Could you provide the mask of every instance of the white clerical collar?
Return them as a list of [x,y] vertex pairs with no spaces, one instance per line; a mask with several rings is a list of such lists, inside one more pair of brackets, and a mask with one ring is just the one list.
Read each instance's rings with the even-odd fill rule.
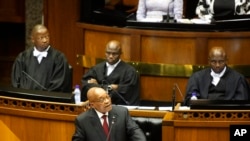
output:
[[49,51],[50,46],[49,46],[45,49],[47,50],[41,51],[37,50],[35,46],[34,48],[33,55],[37,57],[37,56],[42,55],[43,57],[47,57],[48,49]]
[[115,68],[119,63],[121,60],[120,59],[117,61],[118,62],[112,65],[107,62],[106,61],[106,66],[109,67]]
[[35,46],[33,52],[33,56],[37,57],[38,63],[40,64],[43,57],[46,58],[48,53],[48,51],[50,47],[49,45],[46,50],[41,52],[42,51],[37,50]]
[[112,65],[107,62],[106,61],[107,70],[106,75],[109,76],[119,63],[120,62],[120,58],[119,61],[116,63]]
[[219,73],[215,73],[211,68],[211,76],[215,77],[219,77],[219,78],[223,76],[226,70],[226,65],[223,70]]
[[213,79],[211,83],[215,85],[216,87],[218,83],[219,83],[220,79],[224,74],[226,70],[226,65],[223,70],[221,70],[223,71],[219,73],[215,73],[211,68],[211,73],[210,73]]

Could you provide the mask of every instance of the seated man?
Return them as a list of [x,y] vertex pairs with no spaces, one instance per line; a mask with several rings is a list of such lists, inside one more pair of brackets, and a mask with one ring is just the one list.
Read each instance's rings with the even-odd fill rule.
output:
[[120,106],[112,106],[111,99],[106,91],[102,88],[97,87],[93,87],[88,90],[87,95],[91,109],[81,114],[76,118],[75,123],[75,132],[72,138],[72,141],[109,141],[107,140],[116,141],[146,141],[144,133],[130,116],[127,108]]
[[139,77],[135,69],[135,68],[121,60],[120,57],[122,53],[122,47],[120,42],[115,40],[112,40],[107,43],[105,51],[106,61],[100,63],[95,66],[88,71],[82,78],[83,89],[82,90],[82,101],[86,101],[86,93],[90,87],[94,86],[105,87],[105,89],[110,92],[109,93],[112,99],[113,104],[126,105],[139,105],[139,94],[140,90],[139,83]]
[[197,72],[192,75],[189,80],[187,86],[185,99],[184,103],[185,105],[189,105],[189,103],[192,93],[196,93],[197,98],[200,99],[224,100],[248,100],[249,98],[249,85],[244,76],[241,74],[232,69],[227,66],[227,56],[225,50],[221,47],[214,47],[210,50],[209,55],[209,63],[211,68],[207,68]]
[[32,29],[31,36],[31,40],[34,45],[34,47],[28,49],[20,53],[17,57],[13,65],[12,72],[12,86],[14,87],[27,89],[40,90],[52,91],[61,92],[70,92],[72,88],[69,83],[70,75],[69,65],[66,58],[64,54],[50,46],[50,38],[48,29],[43,25],[38,24]]

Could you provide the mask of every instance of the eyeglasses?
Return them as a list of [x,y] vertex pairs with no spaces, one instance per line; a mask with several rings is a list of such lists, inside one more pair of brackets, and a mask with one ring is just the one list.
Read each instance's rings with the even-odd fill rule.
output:
[[110,96],[108,94],[107,96],[99,98],[99,99],[93,102],[97,102],[104,103],[105,101],[106,100],[110,100]]
[[210,60],[210,62],[212,65],[216,65],[218,63],[220,65],[225,64],[226,61],[224,60]]

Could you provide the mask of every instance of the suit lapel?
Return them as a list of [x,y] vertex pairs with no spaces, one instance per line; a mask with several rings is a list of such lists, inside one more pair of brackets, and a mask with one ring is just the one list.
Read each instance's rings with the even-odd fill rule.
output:
[[106,140],[106,136],[103,130],[103,128],[101,124],[100,120],[97,114],[94,109],[91,109],[90,121],[92,126],[92,127],[96,133],[98,137],[99,136],[101,139],[102,140]]
[[116,128],[116,122],[118,117],[117,113],[113,110],[113,107],[112,109],[109,113],[109,117],[108,115],[109,121],[109,125],[110,139],[111,141],[115,141],[116,139],[115,140]]

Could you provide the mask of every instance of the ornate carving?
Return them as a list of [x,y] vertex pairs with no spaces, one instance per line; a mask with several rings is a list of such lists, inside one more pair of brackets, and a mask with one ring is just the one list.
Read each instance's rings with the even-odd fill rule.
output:
[[49,102],[32,100],[16,98],[1,96],[0,97],[0,107],[5,107],[19,109],[24,109],[38,111],[48,112],[59,113],[76,114],[76,115],[89,109],[89,107],[88,102],[83,102],[83,104],[79,105],[63,103]]
[[206,111],[195,111],[189,110],[191,111],[175,111],[174,118],[176,120],[190,120],[207,121],[205,120],[212,121],[210,120],[219,121],[249,121],[250,119],[250,110],[224,110]]

